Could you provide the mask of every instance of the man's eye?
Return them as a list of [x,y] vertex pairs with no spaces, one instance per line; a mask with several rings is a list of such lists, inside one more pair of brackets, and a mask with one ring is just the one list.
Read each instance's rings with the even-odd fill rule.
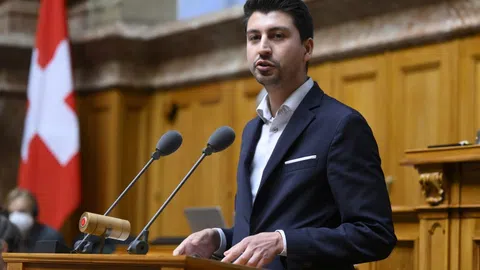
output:
[[257,35],[252,35],[254,36],[250,36],[249,35],[248,40],[253,41],[254,40],[258,40],[259,38],[259,36]]
[[278,33],[274,35],[275,39],[281,39],[285,36],[283,34],[279,33]]

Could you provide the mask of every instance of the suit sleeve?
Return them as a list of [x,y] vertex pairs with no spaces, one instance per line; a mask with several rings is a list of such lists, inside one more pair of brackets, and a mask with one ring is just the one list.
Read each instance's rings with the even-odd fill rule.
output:
[[233,227],[231,228],[225,228],[221,230],[225,233],[224,234],[226,239],[226,250],[228,250],[232,247],[233,231]]
[[384,259],[391,253],[397,241],[394,231],[392,219],[391,205],[386,187],[377,145],[372,132],[365,119],[359,114],[355,112],[345,117],[339,124],[329,150],[327,161],[327,176],[330,187],[341,217],[341,225],[335,228],[316,228],[310,227],[284,231],[286,236],[288,249],[288,259],[310,260],[326,262],[340,262],[353,264]]
[[[229,250],[232,246],[233,236],[233,232],[234,226],[230,227],[232,228],[222,228],[222,230],[224,234],[226,242],[225,249],[225,250]],[[236,203],[237,195],[235,195],[234,204],[234,209],[236,209]]]

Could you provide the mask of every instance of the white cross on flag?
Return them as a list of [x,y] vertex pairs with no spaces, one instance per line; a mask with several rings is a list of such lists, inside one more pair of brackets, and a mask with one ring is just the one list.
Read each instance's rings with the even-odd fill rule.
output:
[[28,101],[21,152],[21,163],[19,173],[19,186],[31,191],[37,198],[39,206],[39,221],[58,229],[62,226],[66,218],[77,208],[80,201],[79,141],[79,126],[75,108],[69,44],[67,36],[66,12],[64,0],[42,0],[40,4],[35,46],[33,50],[30,67],[27,95]]

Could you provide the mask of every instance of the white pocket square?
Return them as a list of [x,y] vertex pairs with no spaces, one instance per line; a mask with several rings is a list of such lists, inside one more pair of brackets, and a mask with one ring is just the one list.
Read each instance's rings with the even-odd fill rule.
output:
[[309,155],[311,156],[307,156],[303,157],[290,160],[286,161],[285,160],[285,164],[290,164],[299,162],[307,160],[316,159],[316,155]]

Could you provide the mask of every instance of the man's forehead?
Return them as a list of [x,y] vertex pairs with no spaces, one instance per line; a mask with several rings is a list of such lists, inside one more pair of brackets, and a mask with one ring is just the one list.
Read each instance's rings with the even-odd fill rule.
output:
[[10,209],[21,210],[27,210],[33,207],[33,205],[31,205],[31,202],[25,198],[21,197],[17,197],[19,198],[14,199],[9,206]]
[[280,11],[273,11],[266,13],[255,11],[250,17],[247,24],[247,32],[252,30],[265,31],[270,29],[281,28],[291,29],[294,25],[293,26],[293,21],[290,15],[284,12]]

